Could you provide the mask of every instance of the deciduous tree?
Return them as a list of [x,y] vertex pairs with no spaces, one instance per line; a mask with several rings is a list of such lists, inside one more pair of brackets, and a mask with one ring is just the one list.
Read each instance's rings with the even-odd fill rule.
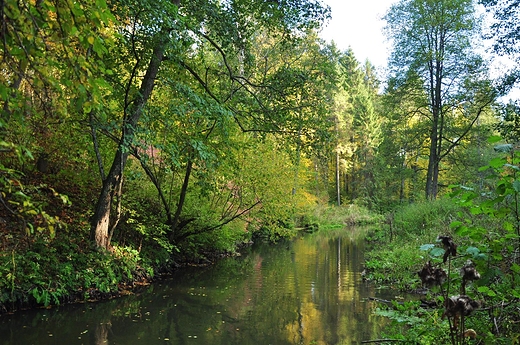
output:
[[[191,78],[190,87],[199,84],[198,97],[209,97],[219,104],[227,103],[227,98],[241,96],[258,101],[258,110],[246,114],[251,116],[243,116],[239,108],[226,107],[233,111],[235,121],[244,129],[259,130],[258,125],[274,124],[284,122],[278,109],[264,107],[258,92],[262,90],[274,90],[274,85],[252,83],[246,72],[254,36],[263,28],[279,34],[290,41],[295,33],[302,33],[309,28],[317,28],[328,12],[318,1],[306,0],[269,2],[261,1],[235,1],[231,2],[211,1],[164,1],[145,1],[125,2],[113,1],[114,11],[123,24],[119,29],[130,61],[119,72],[125,84],[121,86],[119,102],[122,106],[122,116],[115,115],[117,129],[114,136],[118,138],[118,147],[107,174],[103,180],[103,186],[92,219],[91,237],[97,247],[109,249],[111,233],[119,220],[119,202],[125,165],[135,141],[142,117],[154,96],[153,90],[158,79],[168,78],[186,83],[187,78]],[[211,61],[219,61],[219,68],[214,70],[212,66],[202,72],[199,67],[204,66],[204,60],[210,56],[203,53],[210,50],[212,55]],[[185,177],[189,180],[192,162],[188,160]],[[220,79],[228,80],[225,86],[219,90]],[[174,70],[180,74],[177,78],[167,73]],[[173,215],[172,222],[176,223],[177,215]],[[181,206],[183,198],[178,200]]]
[[[494,94],[486,80],[485,65],[473,48],[476,43],[474,34],[478,33],[477,19],[472,1],[468,0],[420,0],[403,0],[392,6],[386,16],[388,35],[393,41],[393,49],[390,61],[393,76],[403,81],[410,77],[418,77],[426,97],[417,99],[416,110],[429,125],[428,134],[428,161],[425,188],[425,194],[428,199],[436,198],[439,190],[440,163],[456,146],[460,144],[476,122],[482,112],[494,99]],[[457,125],[453,124],[457,113]],[[417,91],[409,90],[412,94]]]

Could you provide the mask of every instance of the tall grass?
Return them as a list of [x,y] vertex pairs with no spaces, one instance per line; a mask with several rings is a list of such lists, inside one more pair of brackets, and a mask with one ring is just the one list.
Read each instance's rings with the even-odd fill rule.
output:
[[372,232],[367,238],[370,243],[368,250],[365,254],[366,261],[367,277],[372,280],[389,285],[394,285],[397,289],[408,290],[418,288],[420,283],[416,273],[427,259],[424,252],[419,249],[422,244],[435,243],[438,234],[450,234],[450,223],[461,209],[452,200],[445,198],[433,201],[426,201],[412,204],[401,207],[388,216],[385,224]]
[[377,214],[361,206],[351,204],[347,205],[338,206],[328,205],[318,205],[313,212],[313,216],[318,223],[319,223],[320,229],[337,228],[344,227],[350,225],[365,225],[381,223],[385,218],[381,215]]
[[457,213],[461,210],[460,206],[456,205],[451,199],[443,198],[432,201],[426,201],[415,203],[401,207],[394,212],[391,220],[393,229],[398,238],[404,240],[427,236],[431,236],[433,232],[435,237],[440,233],[449,231],[451,221],[456,218]]

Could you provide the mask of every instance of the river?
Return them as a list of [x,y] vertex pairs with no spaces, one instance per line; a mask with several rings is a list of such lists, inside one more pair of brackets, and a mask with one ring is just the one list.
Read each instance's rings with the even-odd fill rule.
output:
[[326,234],[311,234],[290,242],[274,245],[257,245],[250,248],[240,257],[223,259],[213,266],[182,269],[169,279],[154,283],[139,293],[109,301],[61,306],[56,308],[25,311],[0,317],[0,344],[12,345],[89,344],[95,345],[108,344],[114,345],[155,344],[267,345],[300,344],[313,345],[358,344],[363,340],[377,339],[385,321],[371,312],[375,306],[367,297],[389,298],[385,293],[362,281],[363,241],[353,228]]

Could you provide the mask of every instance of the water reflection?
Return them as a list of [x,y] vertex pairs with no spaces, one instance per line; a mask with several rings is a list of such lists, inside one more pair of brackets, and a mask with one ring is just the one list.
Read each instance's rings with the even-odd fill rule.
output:
[[370,296],[381,296],[371,287],[362,282],[360,274],[363,257],[363,244],[361,240],[353,238],[350,229],[333,235],[310,235],[292,242],[271,246],[257,246],[239,258],[223,260],[213,267],[183,270],[170,279],[150,286],[142,293],[102,303],[66,306],[55,309],[24,312],[0,318],[0,344],[220,344],[224,345],[237,344],[245,345],[254,344],[357,344],[362,340],[375,339],[379,333],[381,320],[371,314],[372,305],[364,299]]

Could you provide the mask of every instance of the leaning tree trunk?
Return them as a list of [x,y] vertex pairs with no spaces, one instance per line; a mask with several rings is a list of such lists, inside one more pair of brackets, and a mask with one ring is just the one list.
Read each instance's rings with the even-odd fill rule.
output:
[[112,215],[113,202],[122,181],[123,174],[125,165],[128,158],[129,150],[126,146],[132,143],[135,135],[135,131],[142,113],[143,108],[149,99],[153,90],[154,85],[164,54],[167,42],[165,34],[154,49],[145,75],[142,81],[138,97],[135,102],[129,115],[123,122],[121,138],[110,170],[103,182],[102,189],[95,208],[95,212],[91,220],[91,239],[97,248],[106,249],[110,248],[111,231],[113,231],[113,226],[119,220]]
[[181,228],[180,223],[181,223],[180,218],[185,201],[186,196],[187,194],[188,188],[193,166],[193,161],[190,157],[187,164],[183,183],[181,189],[179,199],[177,206],[176,211],[171,224],[170,223],[171,230],[170,239],[173,243],[175,241],[178,234],[178,230]]

